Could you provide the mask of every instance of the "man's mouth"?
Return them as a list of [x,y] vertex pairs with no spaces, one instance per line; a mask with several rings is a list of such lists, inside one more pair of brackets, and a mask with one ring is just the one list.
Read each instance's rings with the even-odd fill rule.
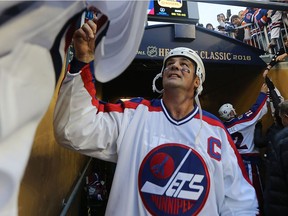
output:
[[174,77],[181,78],[179,77],[181,76],[176,73],[170,73],[168,76],[168,78]]

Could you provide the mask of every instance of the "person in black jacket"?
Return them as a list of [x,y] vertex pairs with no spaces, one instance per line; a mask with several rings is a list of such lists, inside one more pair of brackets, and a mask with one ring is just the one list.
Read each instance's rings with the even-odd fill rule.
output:
[[272,215],[282,216],[287,215],[288,209],[288,99],[279,104],[279,116],[281,117],[282,123],[284,127],[281,131],[276,134],[274,139],[271,151],[270,159],[270,163],[268,165],[268,183],[266,186],[264,197],[264,207],[265,215],[269,216]]
[[270,78],[266,75],[265,78],[265,83],[266,83],[269,90],[268,94],[269,96],[270,109],[272,114],[273,119],[273,123],[267,130],[266,134],[264,136],[262,133],[262,122],[260,121],[259,120],[255,126],[254,135],[254,142],[257,147],[260,148],[266,147],[267,149],[268,154],[269,154],[271,148],[271,144],[274,138],[275,134],[281,130],[283,128],[282,121],[279,115],[279,105],[284,99],[281,94],[280,92],[275,86]]
[[265,134],[262,134],[262,122],[260,121],[259,120],[255,126],[254,135],[254,144],[259,148],[265,148],[264,150],[263,158],[262,156],[263,161],[260,172],[261,174],[261,178],[265,179],[263,182],[263,187],[265,190],[265,185],[267,184],[268,178],[266,171],[270,162],[270,156],[273,146],[273,141],[275,136],[283,127],[281,119],[279,115],[279,105],[284,99],[281,94],[279,90],[276,88],[271,79],[267,76],[265,76],[265,83],[267,84],[269,91],[268,93],[269,97],[270,108],[272,115],[273,119],[273,123],[267,130]]
[[242,20],[241,19],[238,15],[233,15],[231,18],[231,22],[234,26],[235,29],[234,33],[235,39],[239,40],[239,41],[243,42],[244,38],[244,27],[241,27]]

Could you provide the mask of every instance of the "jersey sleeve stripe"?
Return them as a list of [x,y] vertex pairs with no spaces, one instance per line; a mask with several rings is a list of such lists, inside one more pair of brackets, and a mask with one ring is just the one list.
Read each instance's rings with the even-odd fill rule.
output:
[[[266,94],[262,93],[261,93],[257,99],[257,102],[240,118],[235,118],[231,121],[225,122],[226,127],[228,127],[229,128],[234,126],[234,125],[246,122],[251,121],[255,118],[266,104],[267,99],[268,97]],[[250,114],[251,113],[253,114]]]
[[123,101],[118,100],[120,101],[117,103],[109,103],[102,101],[98,100],[96,97],[96,88],[94,82],[95,80],[94,73],[90,72],[92,71],[91,64],[87,64],[82,68],[81,77],[83,81],[85,89],[86,89],[91,97],[91,104],[97,108],[99,113],[100,112],[118,112],[122,113],[126,109],[136,109],[139,105],[143,105],[147,107],[148,107],[149,111],[162,111],[162,108],[159,102],[159,100],[151,100],[153,101],[146,100],[142,98],[134,98],[128,101],[123,102]]

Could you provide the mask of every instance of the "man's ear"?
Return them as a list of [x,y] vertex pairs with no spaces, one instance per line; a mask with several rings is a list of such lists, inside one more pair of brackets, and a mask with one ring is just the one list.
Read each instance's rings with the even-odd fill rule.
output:
[[200,84],[200,80],[198,76],[195,76],[194,83],[195,88],[197,89],[198,88]]

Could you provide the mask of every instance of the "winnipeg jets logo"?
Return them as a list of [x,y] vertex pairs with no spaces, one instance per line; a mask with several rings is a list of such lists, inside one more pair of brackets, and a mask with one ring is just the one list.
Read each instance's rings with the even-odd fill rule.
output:
[[184,145],[176,144],[165,144],[153,149],[143,160],[139,173],[139,190],[143,202],[148,211],[153,215],[193,215],[198,213],[205,203],[208,195],[210,184],[210,180],[207,168],[202,157],[198,153]]

